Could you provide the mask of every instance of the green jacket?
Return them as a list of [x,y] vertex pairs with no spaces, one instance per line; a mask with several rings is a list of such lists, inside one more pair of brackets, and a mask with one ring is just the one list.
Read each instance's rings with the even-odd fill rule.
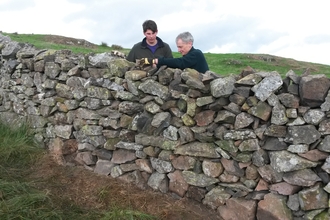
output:
[[130,51],[126,59],[131,62],[136,62],[136,59],[147,58],[158,58],[160,57],[173,58],[172,52],[168,44],[164,42],[158,37],[156,37],[158,43],[158,47],[156,50],[154,54],[153,54],[151,50],[147,47],[146,38],[143,39],[142,42],[140,42],[134,45],[132,49]]
[[161,57],[163,58],[158,58],[158,67],[165,65],[168,67],[173,68],[178,68],[182,70],[186,68],[189,68],[194,69],[201,73],[204,73],[209,70],[209,68],[203,53],[198,49],[196,49],[192,47],[189,52],[185,55],[179,58],[169,58]]

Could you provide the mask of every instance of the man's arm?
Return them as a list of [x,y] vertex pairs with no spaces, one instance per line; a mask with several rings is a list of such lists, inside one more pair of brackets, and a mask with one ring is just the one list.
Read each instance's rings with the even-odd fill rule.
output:
[[183,70],[183,69],[187,68],[191,68],[196,65],[197,61],[198,61],[197,57],[195,53],[188,53],[188,54],[182,57],[178,58],[164,58],[166,57],[155,59],[155,63],[159,66],[166,65],[171,68],[178,68]]

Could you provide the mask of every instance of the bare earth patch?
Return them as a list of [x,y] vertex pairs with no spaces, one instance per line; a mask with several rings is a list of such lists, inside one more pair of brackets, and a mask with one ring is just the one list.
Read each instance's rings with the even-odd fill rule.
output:
[[83,39],[79,39],[67,37],[55,35],[45,35],[45,39],[43,39],[47,42],[50,42],[54,44],[68,45],[75,46],[81,46],[87,48],[91,48],[91,49],[96,47],[98,46],[94,44],[87,41]]
[[143,190],[134,185],[123,182],[110,176],[99,175],[80,166],[72,167],[67,167],[56,164],[49,155],[45,155],[32,169],[31,177],[37,188],[52,195],[68,200],[77,206],[89,209],[103,211],[110,211],[113,206],[119,208],[135,210],[155,216],[159,219],[174,220],[217,220],[221,219],[218,213],[204,205],[186,198],[178,198],[169,194],[165,194],[151,190]]

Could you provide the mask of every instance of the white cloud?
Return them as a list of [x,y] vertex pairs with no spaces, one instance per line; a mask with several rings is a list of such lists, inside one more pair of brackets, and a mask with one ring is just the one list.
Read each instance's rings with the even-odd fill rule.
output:
[[142,25],[144,20],[151,19],[157,22],[159,30],[159,35],[165,42],[169,43],[173,51],[176,51],[175,38],[178,34],[184,31],[190,31],[195,37],[195,47],[205,52],[224,53],[263,53],[312,62],[330,64],[330,60],[325,55],[330,49],[330,30],[327,25],[330,18],[326,0],[321,0],[314,2],[303,0],[279,0],[275,2],[267,2],[259,0],[252,0],[248,1],[242,0],[223,1],[213,0],[169,0],[162,2],[156,2],[152,0],[113,0],[109,1],[81,0],[60,0],[56,1],[28,0],[23,1],[17,0],[0,0],[0,17],[2,21],[9,17],[8,22],[1,22],[1,28],[3,32],[11,32],[60,35],[84,39],[97,44],[105,41],[108,45],[117,44],[128,48],[143,38]]
[[69,21],[65,18],[72,13],[80,11],[86,7],[84,5],[74,4],[69,3],[65,0],[58,0],[55,2],[51,2],[40,0],[34,0],[34,4],[28,5],[24,8],[16,7],[16,5],[5,11],[1,11],[1,17],[6,18],[4,17],[10,18],[10,22],[2,26],[5,26],[4,32],[10,32],[42,34],[48,34],[61,35],[71,37],[82,37],[88,33],[88,31],[81,28],[87,20],[82,19],[71,21]]
[[215,53],[233,53],[233,51],[236,51],[237,45],[234,43],[228,43],[230,44],[226,44],[219,47],[220,46],[216,45],[212,48],[204,52]]

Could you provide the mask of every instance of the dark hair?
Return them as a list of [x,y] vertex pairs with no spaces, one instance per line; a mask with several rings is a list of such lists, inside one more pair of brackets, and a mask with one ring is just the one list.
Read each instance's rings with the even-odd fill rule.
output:
[[152,31],[153,31],[153,33],[158,31],[157,26],[157,24],[152,20],[146,20],[142,25],[144,34],[148,29]]

